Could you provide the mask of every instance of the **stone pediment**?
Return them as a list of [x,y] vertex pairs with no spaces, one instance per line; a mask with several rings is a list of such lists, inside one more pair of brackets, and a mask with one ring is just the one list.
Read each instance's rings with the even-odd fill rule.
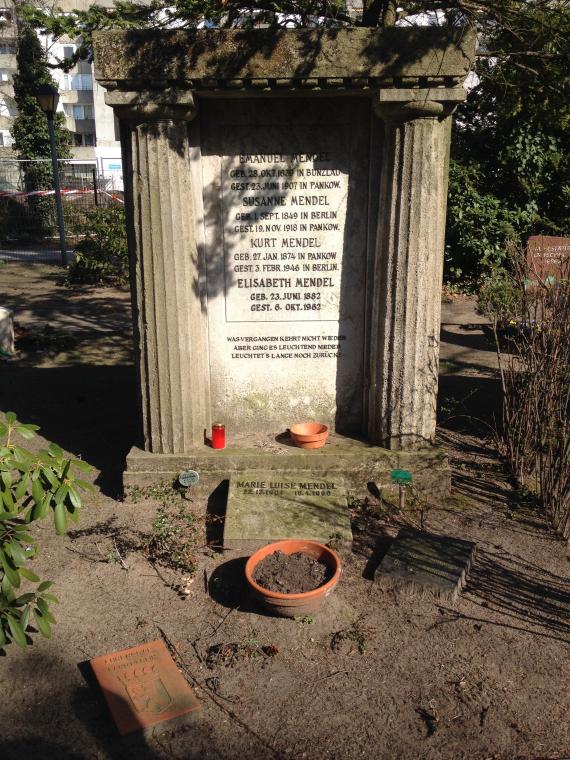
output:
[[108,89],[132,90],[143,87],[162,90],[169,87],[202,91],[233,90],[272,91],[276,90],[373,91],[387,87],[456,87],[461,85],[473,64],[475,55],[475,35],[465,30],[425,27],[395,28],[385,29],[353,28],[329,29],[283,29],[170,31],[146,30],[101,32],[94,34],[95,74],[100,84]]

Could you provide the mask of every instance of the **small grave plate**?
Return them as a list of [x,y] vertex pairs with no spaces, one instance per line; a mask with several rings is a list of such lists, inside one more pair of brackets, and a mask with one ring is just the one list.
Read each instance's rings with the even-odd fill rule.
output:
[[200,703],[189,685],[176,666],[163,641],[157,640],[97,657],[89,661],[120,734],[124,735],[139,730],[144,732],[159,724],[175,721],[177,725],[182,718],[200,707]]
[[187,487],[195,485],[199,482],[199,475],[197,471],[191,470],[187,470],[180,473],[178,477],[178,481],[183,487]]
[[463,586],[475,551],[475,543],[446,536],[435,535],[410,528],[402,528],[398,534],[376,571],[376,580],[398,584],[410,585],[429,590],[436,595],[454,599]]
[[270,542],[285,539],[304,539],[327,543],[332,542],[334,547],[343,550],[351,546],[352,537],[345,482],[336,476],[328,477],[302,472],[248,471],[231,475],[224,530],[224,548],[250,552]]

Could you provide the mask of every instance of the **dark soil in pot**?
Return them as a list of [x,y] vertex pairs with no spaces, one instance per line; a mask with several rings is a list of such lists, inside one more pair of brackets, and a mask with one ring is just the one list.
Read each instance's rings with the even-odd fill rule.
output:
[[295,594],[309,592],[325,584],[333,575],[332,570],[325,564],[302,552],[288,554],[278,551],[264,558],[255,568],[253,575],[255,582],[270,591],[287,594]]

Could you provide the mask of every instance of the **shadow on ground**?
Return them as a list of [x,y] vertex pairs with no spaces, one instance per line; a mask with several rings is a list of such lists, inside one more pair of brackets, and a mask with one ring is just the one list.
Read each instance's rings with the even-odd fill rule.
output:
[[103,493],[114,497],[120,492],[122,471],[125,465],[126,454],[138,438],[138,411],[136,397],[136,380],[134,367],[128,365],[102,366],[78,365],[41,368],[30,366],[21,366],[14,362],[2,366],[2,383],[0,387],[0,409],[14,411],[22,422],[37,424],[43,437],[56,442],[68,451],[80,456],[101,471],[97,482]]

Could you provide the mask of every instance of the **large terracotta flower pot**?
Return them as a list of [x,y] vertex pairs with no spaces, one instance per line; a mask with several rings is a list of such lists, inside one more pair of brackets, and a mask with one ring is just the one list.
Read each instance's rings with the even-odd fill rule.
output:
[[310,449],[320,448],[324,445],[329,434],[329,426],[316,422],[307,422],[305,423],[299,423],[292,425],[289,431],[292,439],[295,444],[301,448]]
[[[271,543],[258,550],[248,559],[245,569],[246,579],[257,600],[269,611],[277,615],[291,618],[314,613],[338,583],[341,573],[341,561],[337,554],[327,546],[314,541],[289,539]],[[294,594],[287,594],[271,591],[257,584],[253,578],[255,568],[264,558],[278,551],[288,554],[301,552],[327,564],[334,575],[323,585],[311,591]]]

